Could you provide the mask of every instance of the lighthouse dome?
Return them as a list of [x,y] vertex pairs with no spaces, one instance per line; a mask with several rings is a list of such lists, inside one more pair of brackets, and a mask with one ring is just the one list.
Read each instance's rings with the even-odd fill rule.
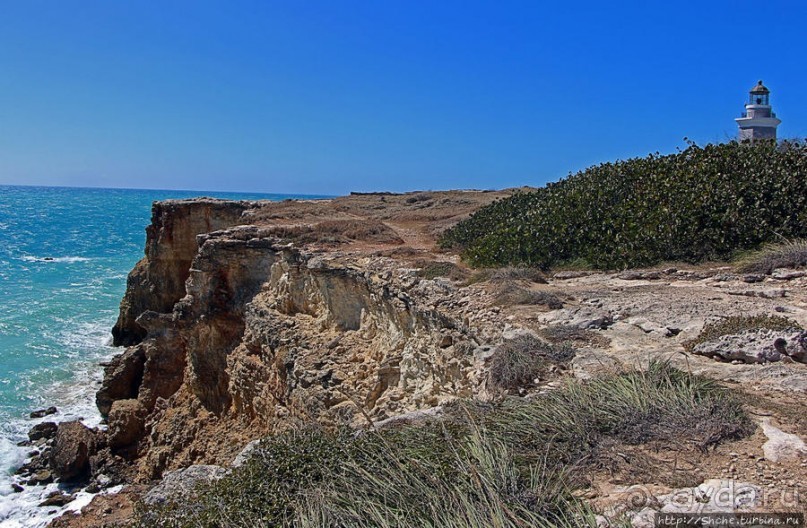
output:
[[769,94],[770,90],[766,87],[763,84],[762,80],[759,80],[757,84],[751,89],[750,93],[753,94]]

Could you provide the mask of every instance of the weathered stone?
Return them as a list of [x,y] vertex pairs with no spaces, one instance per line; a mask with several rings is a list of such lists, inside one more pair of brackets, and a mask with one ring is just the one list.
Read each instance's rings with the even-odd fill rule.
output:
[[714,340],[698,344],[693,348],[693,353],[726,361],[739,361],[745,363],[754,363],[775,362],[787,359],[807,364],[807,332],[802,331],[780,332],[769,330],[754,330],[720,337]]
[[631,270],[620,273],[617,277],[623,280],[657,280],[661,279],[661,273],[657,271],[651,271]]
[[32,427],[28,432],[28,436],[31,441],[36,441],[42,439],[50,439],[55,436],[58,427],[56,423],[52,422],[43,422]]
[[571,279],[585,277],[593,274],[594,272],[580,270],[582,271],[561,271],[554,274],[553,278],[557,280],[569,280]]
[[61,507],[66,505],[75,500],[75,495],[70,495],[57,491],[55,491],[48,496],[45,500],[37,506],[42,507],[54,506]]
[[135,443],[144,435],[144,428],[147,411],[145,407],[136,399],[116,400],[112,405],[108,418],[108,440],[109,444],[113,449],[125,447]]
[[42,418],[42,417],[54,414],[57,412],[57,407],[52,406],[45,409],[41,409],[33,411],[29,414],[30,418]]
[[96,404],[102,416],[107,416],[111,410],[112,402],[116,400],[136,398],[142,381],[146,356],[144,347],[139,344],[128,349],[123,353],[114,357],[105,367],[102,385],[96,395]]
[[149,505],[157,505],[179,500],[191,493],[197,485],[214,481],[223,477],[227,473],[224,468],[212,465],[195,465],[187,468],[166,473],[160,483],[149,491],[144,497],[144,502]]
[[35,473],[28,479],[27,484],[30,485],[42,485],[47,484],[53,482],[53,475],[51,471],[45,470],[43,469]]
[[251,457],[257,453],[260,446],[260,440],[256,439],[248,443],[239,453],[233,461],[230,468],[236,468],[240,467],[246,463]]
[[139,343],[146,335],[146,330],[135,321],[145,311],[168,313],[185,294],[185,281],[188,277],[191,263],[198,251],[196,235],[218,230],[234,225],[241,219],[242,215],[252,204],[248,202],[238,202],[205,198],[189,200],[171,200],[153,203],[152,220],[147,230],[146,257],[137,264],[127,279],[127,292],[121,304],[119,317],[112,331],[114,346],[130,346]]
[[763,432],[768,439],[763,446],[763,450],[766,459],[775,462],[785,461],[791,459],[797,459],[807,454],[807,446],[803,440],[797,435],[784,432],[778,428],[772,425],[770,417],[762,420],[762,426]]
[[807,271],[798,270],[780,269],[775,269],[771,274],[772,278],[777,280],[788,281],[807,276]]
[[61,480],[68,480],[81,477],[89,470],[89,460],[96,448],[95,433],[78,421],[72,421],[59,424],[54,440],[50,456],[50,467]]

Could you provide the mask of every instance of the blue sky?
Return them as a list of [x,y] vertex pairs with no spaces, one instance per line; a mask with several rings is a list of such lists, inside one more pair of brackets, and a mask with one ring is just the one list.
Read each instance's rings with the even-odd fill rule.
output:
[[779,137],[807,137],[807,1],[710,1],[574,2],[441,0],[183,1],[0,0],[0,184],[58,185],[337,194],[351,191],[502,187],[543,184],[595,163],[655,152],[674,152],[685,136],[702,143],[731,139],[748,90],[761,78],[771,88],[773,108],[783,120]]

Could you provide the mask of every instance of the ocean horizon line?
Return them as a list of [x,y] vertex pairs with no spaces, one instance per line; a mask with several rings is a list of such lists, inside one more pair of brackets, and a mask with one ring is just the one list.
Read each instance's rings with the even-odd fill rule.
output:
[[15,184],[8,184],[2,183],[0,188],[54,189],[85,190],[112,191],[142,191],[170,192],[191,193],[209,193],[222,194],[276,196],[307,198],[310,199],[326,199],[338,197],[342,195],[336,194],[294,193],[258,191],[232,191],[204,189],[184,189],[117,187],[88,186],[66,185],[37,185]]

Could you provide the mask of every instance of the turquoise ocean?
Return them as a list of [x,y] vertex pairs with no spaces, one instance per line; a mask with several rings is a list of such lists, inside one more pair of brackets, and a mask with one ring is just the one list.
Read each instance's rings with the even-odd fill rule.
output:
[[[92,427],[101,420],[94,405],[94,393],[100,383],[102,370],[98,363],[123,350],[110,347],[111,328],[116,319],[128,272],[144,254],[145,228],[150,220],[152,202],[156,200],[209,196],[230,199],[258,199],[279,200],[298,196],[177,191],[0,186],[0,527],[40,527],[65,509],[36,507],[57,485],[27,487],[23,493],[13,492],[14,470],[22,464],[32,449],[17,446],[18,442],[27,439],[27,430],[40,421],[62,421],[79,418]],[[29,412],[52,405],[58,408],[58,414],[42,419],[29,419]],[[91,496],[80,493],[78,499],[67,509],[76,509],[88,502]]]

